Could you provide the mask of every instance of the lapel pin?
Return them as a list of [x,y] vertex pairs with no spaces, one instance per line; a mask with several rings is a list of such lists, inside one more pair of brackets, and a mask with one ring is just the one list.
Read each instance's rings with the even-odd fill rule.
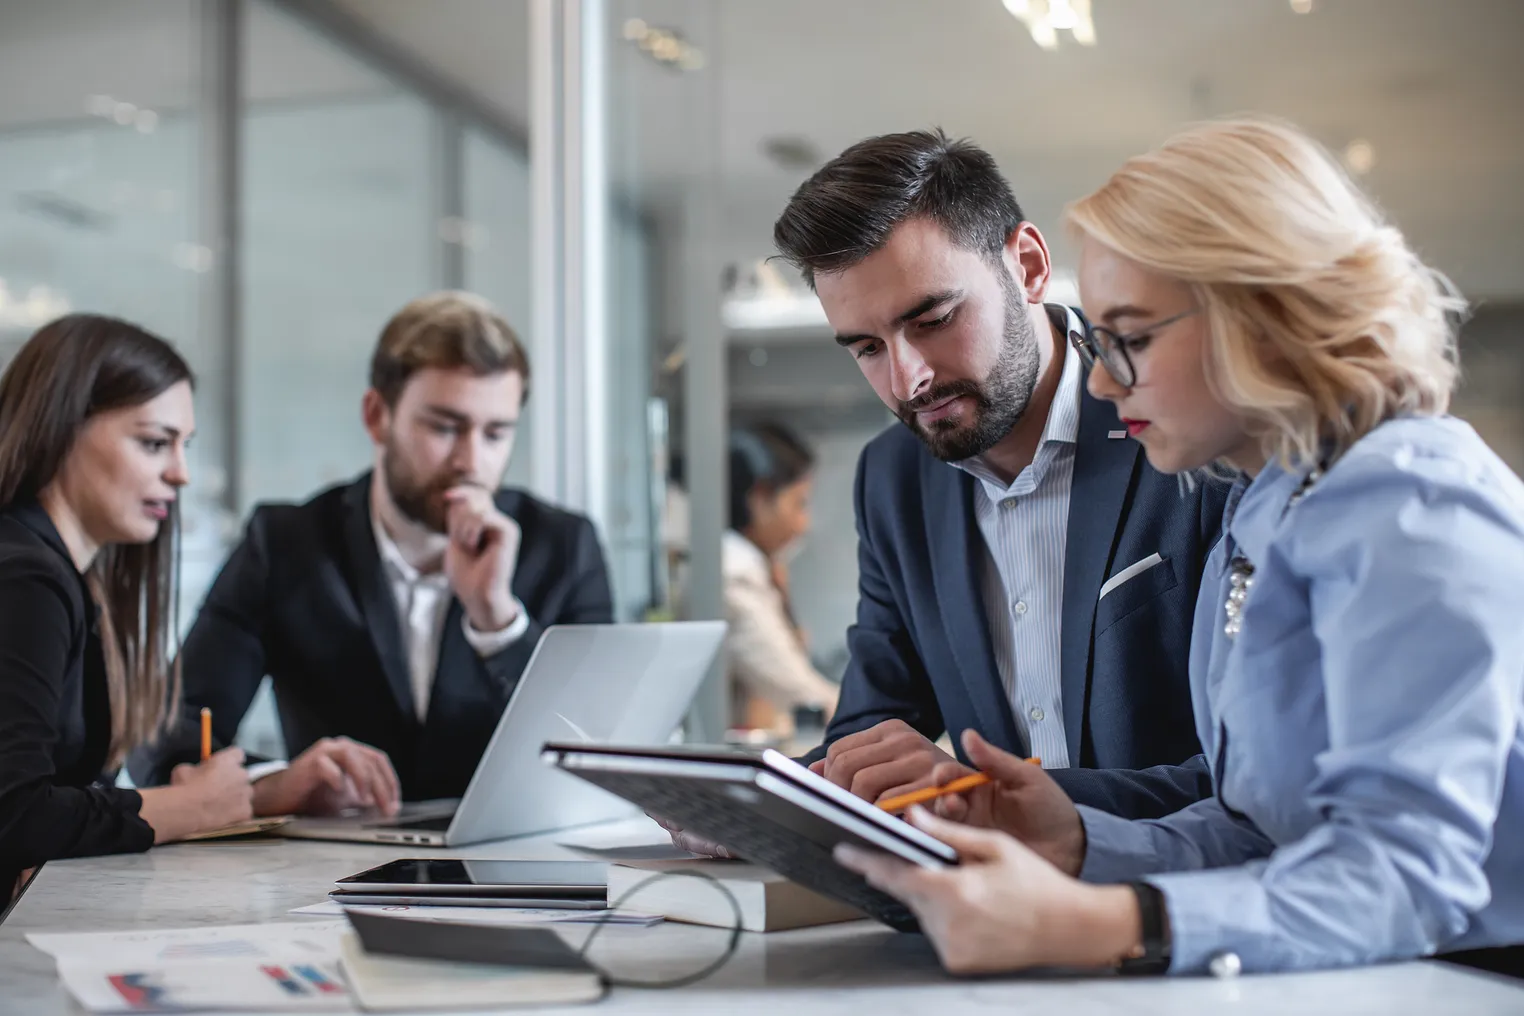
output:
[[1121,430],[1112,430],[1108,431],[1108,439],[1121,439],[1127,437],[1127,431],[1123,429]]

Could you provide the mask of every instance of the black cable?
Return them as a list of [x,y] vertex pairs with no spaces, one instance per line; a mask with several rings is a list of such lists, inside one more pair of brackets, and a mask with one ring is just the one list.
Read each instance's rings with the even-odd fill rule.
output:
[[[743,916],[739,903],[731,891],[718,879],[704,872],[692,871],[667,871],[655,873],[636,884],[616,900],[611,901],[605,913],[598,916],[593,929],[579,951],[579,956],[604,978],[607,984],[614,987],[633,987],[657,989],[666,989],[682,987],[699,982],[721,969],[734,955],[738,949],[743,928]],[[587,954],[597,936],[612,920],[624,903],[649,886],[664,879],[674,877],[696,878],[712,883],[729,903],[735,918],[725,950],[717,959],[694,973],[670,980],[645,980],[618,978],[591,961]]]

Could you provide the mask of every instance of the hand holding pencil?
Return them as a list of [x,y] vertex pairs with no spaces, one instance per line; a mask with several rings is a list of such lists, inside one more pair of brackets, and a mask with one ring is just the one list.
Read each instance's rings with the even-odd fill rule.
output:
[[931,772],[932,786],[900,798],[881,800],[878,805],[894,812],[922,802],[936,815],[964,824],[1001,830],[1023,841],[1026,845],[1067,874],[1077,875],[1083,863],[1085,843],[1084,828],[1072,800],[1035,759],[1024,759],[994,747],[971,729],[965,731],[961,742],[966,755],[979,772],[970,774],[967,768],[957,763],[942,763]]

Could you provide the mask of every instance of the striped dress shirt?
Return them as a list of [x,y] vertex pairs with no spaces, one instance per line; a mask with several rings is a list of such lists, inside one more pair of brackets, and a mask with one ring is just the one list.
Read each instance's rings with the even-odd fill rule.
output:
[[1019,731],[1032,754],[1041,758],[1044,768],[1064,768],[1070,766],[1061,697],[1061,622],[1066,538],[1083,379],[1081,359],[1060,337],[1055,352],[1065,357],[1061,378],[1033,461],[1008,485],[979,456],[954,465],[977,479],[974,501],[976,520],[987,550],[982,568],[983,602],[997,666]]

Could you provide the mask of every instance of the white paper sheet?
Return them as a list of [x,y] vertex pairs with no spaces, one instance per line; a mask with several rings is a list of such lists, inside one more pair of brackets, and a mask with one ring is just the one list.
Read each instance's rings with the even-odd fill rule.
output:
[[495,925],[528,925],[552,923],[598,923],[604,921],[612,925],[644,927],[660,923],[663,917],[630,911],[568,910],[507,907],[470,907],[346,904],[342,906],[332,899],[323,902],[290,910],[293,915],[330,917],[342,915],[345,907],[359,907],[400,914],[412,919]]
[[88,1010],[101,1013],[183,1010],[321,1011],[350,1008],[349,997],[338,967],[339,942],[349,922],[332,920],[317,922],[284,922],[267,924],[81,933],[32,933],[25,936],[32,945],[56,959],[64,987]]
[[317,922],[294,921],[251,925],[210,926],[176,929],[151,929],[82,933],[28,933],[27,941],[62,964],[120,969],[135,966],[149,966],[168,961],[225,959],[255,960],[276,959],[319,961],[338,959],[340,935],[349,927],[345,920]]

